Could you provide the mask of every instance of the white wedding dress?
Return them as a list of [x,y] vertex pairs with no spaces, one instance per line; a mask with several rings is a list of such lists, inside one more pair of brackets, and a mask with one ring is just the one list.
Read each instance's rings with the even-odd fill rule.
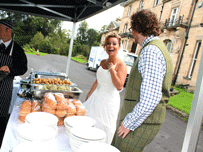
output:
[[107,135],[106,142],[106,143],[111,144],[116,128],[116,124],[119,110],[120,106],[120,97],[119,93],[115,87],[112,82],[111,76],[109,71],[104,69],[100,66],[97,71],[97,80],[98,84],[96,89],[84,104],[87,109],[87,116],[91,117],[96,120],[96,124],[95,127],[99,128],[105,131]]

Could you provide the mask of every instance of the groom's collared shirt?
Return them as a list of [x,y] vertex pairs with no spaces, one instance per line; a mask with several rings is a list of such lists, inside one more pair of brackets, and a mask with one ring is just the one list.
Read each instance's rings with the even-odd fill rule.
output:
[[159,39],[160,38],[152,36],[146,38],[142,44],[141,52],[140,57],[138,63],[138,70],[142,77],[142,81],[140,89],[140,100],[136,106],[134,108],[132,112],[127,114],[123,122],[124,127],[133,131],[137,128],[145,121],[147,117],[151,115],[153,111],[159,103],[161,99],[162,95],[162,85],[164,77],[166,73],[166,64],[164,56],[161,51],[157,46],[153,45],[149,45],[145,47],[144,46],[149,42],[153,40]]

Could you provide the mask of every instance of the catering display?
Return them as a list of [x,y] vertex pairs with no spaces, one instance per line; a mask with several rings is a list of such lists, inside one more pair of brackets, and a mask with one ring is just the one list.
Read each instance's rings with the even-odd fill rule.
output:
[[[53,152],[63,149],[68,150],[68,152],[77,152],[82,144],[87,143],[94,141],[101,142],[105,142],[106,138],[106,133],[100,129],[93,127],[96,125],[96,121],[91,118],[86,116],[86,109],[82,102],[78,99],[82,91],[78,88],[76,84],[71,81],[66,75],[62,73],[44,72],[37,72],[31,72],[28,78],[20,81],[20,89],[18,93],[18,98],[20,100],[16,102],[11,116],[13,120],[9,127],[12,130],[10,134],[14,133],[14,138],[15,136],[13,147],[8,150],[13,150],[13,152],[23,151],[27,151],[30,147],[27,145],[33,146],[32,144],[37,142],[38,145],[43,144],[45,149],[49,148],[52,145],[56,145],[57,150],[53,148]],[[25,145],[27,146],[20,146]]]
[[[34,117],[39,117],[42,123],[42,121],[44,117],[48,117],[49,116],[44,116],[43,113],[34,114],[30,114],[30,113],[42,112],[51,113],[49,114],[55,115],[58,119],[57,125],[59,126],[64,125],[64,118],[74,116],[85,116],[86,112],[86,110],[84,106],[81,101],[77,99],[73,99],[65,98],[63,94],[64,93],[56,93],[46,92],[44,96],[42,101],[34,100],[32,102],[28,100],[23,101],[21,105],[20,104],[19,115],[19,121],[24,123],[26,120],[30,120],[27,118]],[[34,120],[33,120],[33,121],[37,122]],[[41,119],[40,117],[41,114]]]
[[26,79],[20,81],[21,87],[18,94],[21,97],[29,98],[42,99],[45,93],[48,92],[58,92],[63,93],[65,97],[70,98],[78,99],[80,94],[83,93],[82,90],[79,89],[75,83],[74,83],[69,79],[68,78],[65,73],[44,72],[37,71],[33,72],[31,72],[29,77]]

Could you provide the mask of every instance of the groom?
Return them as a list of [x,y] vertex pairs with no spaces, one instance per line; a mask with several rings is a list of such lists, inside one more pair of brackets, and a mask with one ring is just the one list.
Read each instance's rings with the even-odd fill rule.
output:
[[142,152],[146,146],[152,141],[159,131],[162,123],[164,122],[166,110],[166,105],[169,100],[170,96],[170,89],[172,78],[172,64],[170,56],[167,49],[162,41],[157,37],[160,33],[160,26],[157,18],[154,13],[147,9],[143,9],[133,14],[131,18],[131,28],[128,30],[132,30],[132,34],[135,40],[135,42],[142,46],[138,58],[132,67],[131,71],[126,88],[125,93],[124,102],[121,110],[120,123],[117,129],[112,142],[112,145],[118,148],[122,152]]

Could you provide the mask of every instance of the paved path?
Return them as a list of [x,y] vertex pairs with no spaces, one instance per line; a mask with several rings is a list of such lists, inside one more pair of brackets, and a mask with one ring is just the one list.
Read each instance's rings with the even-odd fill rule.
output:
[[[168,110],[167,111],[166,116],[165,123],[163,123],[160,131],[153,141],[153,142],[148,145],[145,149],[144,152],[181,152],[183,142],[187,123],[183,121]],[[61,72],[65,73],[66,69],[67,59],[67,57],[56,55],[47,55],[42,57],[40,56],[31,55],[27,55],[28,59],[28,64],[29,68],[27,73],[23,76],[24,78],[28,76],[30,72],[31,68],[33,68],[35,72],[36,71],[46,71]],[[69,77],[72,81],[76,83],[81,90],[83,90],[83,94],[81,94],[79,99],[83,102],[84,102],[87,94],[96,78],[96,74],[94,71],[90,71],[86,70],[85,65],[76,63],[77,62],[71,61],[70,68]],[[201,130],[199,137],[199,141],[196,152],[203,152],[203,131]],[[121,95],[121,99],[123,99],[125,89],[119,94]]]

